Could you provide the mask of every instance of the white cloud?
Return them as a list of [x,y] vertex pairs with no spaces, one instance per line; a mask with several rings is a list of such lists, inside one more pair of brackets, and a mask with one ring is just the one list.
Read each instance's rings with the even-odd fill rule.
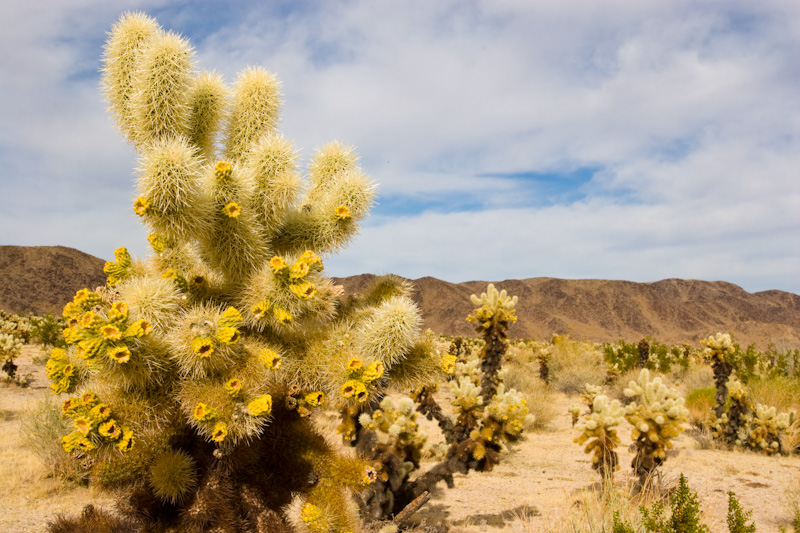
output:
[[[413,277],[431,275],[450,280],[532,276],[621,278],[641,281],[667,277],[723,279],[754,289],[779,288],[799,292],[800,169],[800,69],[794,53],[800,43],[800,4],[789,0],[716,2],[607,0],[603,1],[374,2],[364,0],[332,3],[241,3],[218,18],[228,4],[143,2],[128,8],[155,9],[163,25],[193,36],[199,67],[220,70],[230,82],[246,64],[265,64],[283,80],[286,105],[282,127],[306,156],[332,138],[355,143],[367,170],[379,183],[384,198],[358,242],[326,264],[340,274],[389,270]],[[14,172],[1,177],[3,189],[19,200],[0,217],[7,243],[52,244],[51,239],[106,257],[121,243],[142,254],[146,244],[130,245],[145,234],[130,214],[134,158],[105,115],[95,75],[105,33],[119,14],[104,1],[6,3],[0,9],[3,20],[14,20],[0,37],[0,57],[0,164]],[[541,205],[539,185],[522,179],[478,178],[481,174],[569,172],[579,168],[598,169],[594,179],[563,205]],[[394,219],[402,202],[427,202],[433,211]]]

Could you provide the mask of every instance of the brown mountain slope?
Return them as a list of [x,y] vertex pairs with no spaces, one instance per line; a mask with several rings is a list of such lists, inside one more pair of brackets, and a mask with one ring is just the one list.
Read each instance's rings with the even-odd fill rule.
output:
[[25,246],[0,246],[0,309],[10,312],[60,315],[65,303],[71,300],[77,290],[86,287],[94,288],[105,284],[106,275],[102,272],[105,261],[71,248],[56,246],[29,247]]
[[[634,342],[648,335],[666,343],[694,342],[717,331],[732,332],[741,344],[755,343],[762,348],[773,341],[781,348],[800,347],[800,295],[777,290],[749,293],[730,283],[672,279],[650,283],[598,280],[564,280],[549,277],[494,282],[497,287],[520,297],[517,309],[519,320],[511,330],[512,337],[547,339],[554,333],[566,333],[577,339],[600,341],[628,340]],[[59,313],[79,288],[100,286],[105,282],[104,261],[71,248],[0,246],[0,309],[20,313]],[[414,280],[415,299],[421,308],[426,327],[437,333],[456,335],[473,335],[472,325],[464,320],[473,307],[468,296],[485,291],[487,282],[475,281],[456,284],[429,277]],[[336,280],[350,293],[359,293],[376,276],[366,274]]]
[[[771,341],[781,348],[800,347],[800,295],[776,290],[751,294],[731,283],[673,279],[649,283],[600,280],[564,280],[550,277],[494,282],[497,287],[520,297],[517,306],[518,322],[510,331],[512,337],[547,339],[554,333],[569,334],[572,338],[595,341],[636,340],[649,336],[669,344],[692,342],[719,331],[732,333],[743,346],[752,343],[763,349]],[[473,334],[472,324],[464,320],[473,308],[469,296],[485,291],[488,282],[476,281],[455,284],[428,277],[413,280],[416,290],[414,297],[421,309],[426,326],[437,333],[468,336]],[[374,276],[362,275],[339,280],[348,292],[357,292],[363,289]]]

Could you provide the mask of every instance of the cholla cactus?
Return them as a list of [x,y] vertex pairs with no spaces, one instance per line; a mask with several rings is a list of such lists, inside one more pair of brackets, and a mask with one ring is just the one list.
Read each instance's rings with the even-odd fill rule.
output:
[[109,289],[81,290],[65,308],[67,350],[54,350],[46,368],[55,392],[73,394],[64,407],[76,430],[62,441],[67,452],[91,459],[91,482],[105,488],[123,489],[119,507],[126,520],[160,531],[285,531],[291,523],[313,531],[357,530],[359,522],[350,497],[374,481],[368,462],[337,451],[313,426],[309,417],[324,402],[354,411],[379,399],[390,384],[408,388],[426,383],[437,367],[428,337],[419,337],[420,315],[403,282],[386,276],[360,297],[341,302],[342,288],[323,275],[323,258],[347,245],[373,203],[374,185],[359,167],[353,149],[337,142],[324,146],[313,157],[306,181],[300,175],[295,148],[275,130],[281,103],[279,81],[263,68],[246,69],[229,88],[216,73],[197,73],[191,48],[184,38],[161,29],[155,20],[141,13],[125,14],[112,29],[104,54],[103,87],[120,130],[139,152],[137,195],[132,209],[151,230],[149,241],[155,254],[140,262],[121,247],[106,267]]
[[370,519],[378,519],[393,514],[395,497],[394,492],[407,482],[411,472],[419,468],[426,437],[420,433],[416,420],[415,404],[411,398],[406,397],[396,400],[387,396],[380,402],[380,408],[371,414],[364,413],[360,415],[359,420],[364,429],[372,432],[377,438],[375,442],[371,442],[369,448],[362,450],[362,455],[369,459],[376,467],[367,474],[374,477],[376,481],[362,498],[361,507]]
[[16,376],[17,365],[14,361],[16,357],[20,354],[23,344],[22,339],[10,333],[0,333],[0,358],[4,359],[2,369],[10,380],[14,380]]
[[590,412],[594,411],[594,401],[597,397],[603,393],[603,389],[601,386],[593,385],[589,383],[586,383],[583,390],[581,394],[581,399],[586,403],[588,407]]
[[736,347],[730,334],[718,333],[714,336],[710,336],[706,339],[701,340],[699,343],[705,346],[704,353],[706,360],[710,362],[714,373],[714,378],[717,390],[716,392],[714,413],[716,417],[720,417],[723,413],[725,401],[727,396],[727,383],[729,378],[735,367],[735,359]]
[[651,380],[649,370],[642,369],[637,380],[632,380],[623,393],[634,400],[625,409],[625,417],[632,426],[632,438],[635,442],[636,452],[632,465],[635,473],[639,478],[641,484],[645,483],[648,478],[665,459],[667,450],[672,448],[672,439],[678,436],[683,429],[682,423],[687,420],[688,410],[684,405],[684,398],[680,397],[678,391],[667,387],[658,376]]
[[780,438],[782,432],[790,426],[794,418],[787,413],[778,413],[774,406],[766,406],[758,403],[748,418],[745,430],[739,434],[745,438],[741,440],[746,447],[769,454],[782,453],[783,449]]
[[[467,351],[459,349],[472,342],[465,341],[453,346],[453,354],[439,355],[439,368],[446,374],[454,373],[449,383],[455,421],[448,418],[433,397],[434,387],[429,385],[417,390],[413,397],[420,404],[417,409],[430,419],[436,418],[449,446],[442,461],[412,480],[405,480],[399,488],[393,488],[393,506],[383,506],[385,518],[411,507],[440,481],[445,481],[452,487],[454,472],[466,473],[471,470],[490,471],[498,462],[507,442],[518,439],[525,427],[534,421],[523,395],[512,389],[507,391],[499,378],[500,366],[507,347],[506,339],[508,326],[516,320],[514,309],[517,298],[510,298],[490,285],[481,298],[472,295],[472,302],[481,305],[468,319],[479,323],[476,329],[484,335],[485,343],[478,358],[470,359]],[[375,424],[375,418],[363,416],[363,423]],[[457,362],[457,354],[463,358]]]
[[618,400],[610,400],[607,396],[600,394],[594,398],[592,411],[574,426],[582,434],[573,441],[581,445],[588,442],[585,448],[585,453],[592,453],[592,467],[599,472],[603,479],[612,475],[614,470],[618,469],[618,456],[614,449],[621,443],[616,428],[624,419],[625,411]]
[[466,319],[477,324],[476,331],[483,336],[486,343],[480,355],[482,361],[481,366],[483,373],[481,388],[484,401],[488,402],[495,393],[497,385],[497,373],[502,363],[502,357],[507,348],[507,330],[517,319],[515,309],[518,297],[509,297],[505,290],[497,291],[493,284],[489,284],[486,292],[479,297],[471,294],[471,300],[474,305],[479,305]]

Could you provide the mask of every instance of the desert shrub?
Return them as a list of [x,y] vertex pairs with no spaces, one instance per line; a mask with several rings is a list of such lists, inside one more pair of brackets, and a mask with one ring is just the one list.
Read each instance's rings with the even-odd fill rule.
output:
[[66,343],[63,336],[63,331],[67,325],[65,320],[61,317],[55,317],[48,313],[43,316],[31,318],[32,327],[31,334],[32,339],[40,344],[44,347],[53,347],[66,348]]
[[120,519],[156,531],[281,531],[307,528],[315,532],[359,530],[359,517],[350,497],[375,482],[373,466],[325,440],[310,418],[326,402],[348,412],[380,400],[389,386],[415,387],[439,376],[440,359],[428,337],[419,337],[421,318],[404,282],[387,275],[359,296],[342,300],[342,289],[324,275],[322,258],[343,248],[354,236],[373,203],[374,185],[358,165],[354,150],[338,142],[323,146],[313,155],[306,180],[301,176],[294,147],[276,129],[281,102],[278,80],[262,67],[244,69],[230,89],[217,74],[196,71],[190,44],[142,13],[127,13],[114,25],[105,49],[102,84],[119,129],[140,155],[134,211],[152,231],[148,238],[154,253],[144,261],[134,260],[123,247],[115,250],[115,260],[106,264],[107,287],[92,291],[83,288],[64,308],[66,349],[54,348],[47,369],[56,393],[69,393],[61,408],[73,431],[60,438],[63,449],[77,459],[89,458],[91,484],[118,493]]
[[705,388],[694,389],[686,395],[686,406],[689,411],[688,421],[695,426],[700,426],[708,417],[714,406],[716,389],[713,387],[703,387]]
[[603,384],[607,377],[607,368],[597,344],[572,340],[562,335],[554,335],[549,347],[550,352],[549,371],[553,388],[569,394],[576,394],[582,391],[586,383],[597,385]]

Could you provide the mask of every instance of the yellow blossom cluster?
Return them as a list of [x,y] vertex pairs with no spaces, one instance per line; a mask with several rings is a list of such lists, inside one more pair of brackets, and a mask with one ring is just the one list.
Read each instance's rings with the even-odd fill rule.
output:
[[[102,303],[98,295],[82,288],[76,295],[73,301],[65,306],[63,313],[68,322],[68,327],[63,331],[66,343],[77,346],[77,354],[84,359],[92,359],[99,355],[104,355],[118,364],[126,364],[132,356],[130,345],[133,340],[143,337],[151,333],[152,327],[148,320],[141,319],[130,323],[128,315],[128,305],[124,302],[118,301],[109,306]],[[67,365],[62,366],[64,355],[60,350],[50,356],[55,358],[51,366],[53,370],[50,380],[62,380]],[[64,388],[56,382],[54,390]]]
[[347,373],[349,380],[341,387],[341,395],[345,398],[353,398],[361,402],[365,402],[369,395],[367,388],[369,384],[379,379],[384,375],[385,367],[381,361],[375,360],[365,367],[362,360],[358,358],[351,358],[347,364]]
[[83,395],[67,399],[62,406],[62,415],[73,419],[74,431],[61,439],[62,448],[68,453],[76,452],[88,452],[105,443],[113,443],[119,450],[126,452],[133,448],[134,442],[133,432],[130,428],[121,426],[119,422],[112,417],[112,411],[110,407],[99,400],[96,394],[87,391]]

